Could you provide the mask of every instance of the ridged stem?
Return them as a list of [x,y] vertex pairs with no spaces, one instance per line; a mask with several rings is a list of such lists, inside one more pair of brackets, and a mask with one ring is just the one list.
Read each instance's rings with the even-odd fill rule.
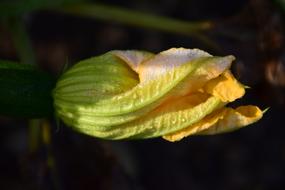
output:
[[[13,17],[8,20],[8,25],[11,32],[14,45],[18,53],[19,58],[21,63],[25,64],[29,64],[36,65],[35,57],[28,33],[27,33],[25,24],[22,17]],[[29,140],[28,144],[29,150],[30,152],[34,152],[39,149],[38,148],[40,143],[40,137],[41,131],[40,126],[41,120],[39,119],[31,119],[28,124],[29,128],[28,132],[29,136],[28,138]]]
[[[47,166],[51,172],[51,176],[54,188],[58,190],[60,189],[59,185],[59,181],[56,170],[55,165],[55,160],[52,153],[51,148],[50,124],[44,119],[30,119],[28,123],[28,149],[31,155],[40,150],[39,149],[42,142],[47,149]],[[23,16],[18,18],[12,18],[8,24],[14,41],[15,47],[19,55],[19,57],[22,63],[36,65],[36,62],[34,52],[23,20]]]

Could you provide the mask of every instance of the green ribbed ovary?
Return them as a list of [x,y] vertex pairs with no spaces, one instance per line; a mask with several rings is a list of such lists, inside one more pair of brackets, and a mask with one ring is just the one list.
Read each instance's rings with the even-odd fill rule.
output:
[[199,121],[212,112],[227,104],[219,98],[203,91],[204,85],[209,81],[220,76],[224,72],[229,69],[233,58],[232,56],[220,57],[214,57],[205,52],[196,49],[192,50],[180,48],[176,49],[173,48],[156,55],[150,53],[138,51],[112,51],[100,56],[92,58],[82,61],[75,65],[62,75],[58,81],[53,93],[55,110],[57,114],[66,124],[83,133],[94,136],[109,139],[140,138],[149,138],[161,136],[183,129]]

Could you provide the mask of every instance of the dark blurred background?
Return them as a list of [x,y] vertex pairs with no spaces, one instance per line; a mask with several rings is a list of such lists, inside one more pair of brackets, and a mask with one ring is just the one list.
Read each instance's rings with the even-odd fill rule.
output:
[[[184,139],[176,143],[171,143],[159,138],[155,139],[131,141],[108,141],[90,137],[73,131],[61,123],[57,126],[54,117],[44,121],[40,130],[44,131],[42,139],[30,139],[31,133],[27,119],[15,118],[0,116],[0,190],[7,190],[77,190],[81,189],[114,190],[191,189],[195,190],[216,189],[250,190],[285,189],[285,129],[283,121],[285,115],[284,98],[285,75],[284,26],[285,2],[281,0],[237,0],[233,1],[223,0],[160,0],[156,1],[146,0],[125,1],[121,0],[92,1],[90,2],[117,6],[150,14],[159,15],[186,21],[206,21],[211,23],[211,27],[202,33],[207,38],[206,42],[194,36],[168,32],[147,28],[136,27],[119,22],[106,21],[64,13],[52,10],[34,10],[22,16],[29,37],[36,56],[36,61],[40,68],[56,77],[60,74],[65,64],[71,65],[80,60],[116,49],[141,49],[157,53],[172,47],[199,48],[215,55],[235,55],[237,59],[232,68],[235,75],[241,82],[251,87],[244,98],[235,104],[257,104],[263,109],[271,107],[262,120],[257,123],[233,133],[207,137],[199,136]],[[18,61],[19,57],[13,40],[13,34],[4,22],[0,26],[0,58]]]

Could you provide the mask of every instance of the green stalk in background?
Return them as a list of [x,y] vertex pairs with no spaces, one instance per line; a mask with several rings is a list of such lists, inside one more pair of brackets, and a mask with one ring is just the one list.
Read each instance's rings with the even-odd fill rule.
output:
[[145,13],[140,12],[114,6],[107,5],[93,4],[79,4],[75,5],[67,6],[63,9],[64,12],[69,13],[76,15],[84,16],[104,20],[109,21],[113,21],[139,27],[156,29],[164,31],[169,32],[187,35],[195,35],[199,32],[207,30],[212,27],[212,23],[207,21],[197,22],[193,22],[183,21],[171,18]]
[[9,18],[17,16],[21,16],[34,11],[46,9],[50,10],[54,10],[74,15],[83,16],[90,18],[100,19],[106,21],[116,22],[133,26],[144,28],[149,28],[171,33],[180,34],[193,37],[206,45],[210,48],[217,50],[220,50],[220,47],[213,41],[206,36],[203,32],[207,31],[213,28],[214,23],[209,21],[198,21],[194,22],[184,21],[167,17],[155,15],[138,11],[131,10],[115,6],[89,3],[84,0],[60,0],[56,1],[42,0],[27,0],[23,2],[20,0],[16,0],[10,3],[9,1],[0,3],[0,18]]
[[37,66],[36,65],[35,56],[33,50],[30,40],[30,39],[26,30],[25,24],[22,18],[20,17],[13,17],[9,19],[8,20],[8,26],[12,35],[13,42],[16,49],[18,53],[19,58],[23,64],[29,64]]
[[85,4],[81,3],[82,4],[74,4],[62,7],[64,8],[55,9],[55,10],[66,13],[70,14],[75,15],[107,21],[116,22],[138,27],[154,29],[162,31],[171,33],[180,34],[193,37],[211,48],[218,50],[220,49],[216,43],[210,39],[204,34],[202,32],[208,31],[208,30],[213,28],[213,23],[209,21],[205,21],[193,22],[179,20],[162,16],[154,15],[148,13],[144,13],[137,11],[135,11],[120,7],[107,5],[86,3]]

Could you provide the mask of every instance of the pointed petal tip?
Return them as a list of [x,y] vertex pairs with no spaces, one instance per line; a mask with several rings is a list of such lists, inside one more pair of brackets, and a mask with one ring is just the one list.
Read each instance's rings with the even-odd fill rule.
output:
[[269,107],[268,107],[263,110],[262,111],[263,115],[264,114],[271,108]]
[[236,59],[235,56],[231,55],[227,55],[229,56],[225,56],[225,58],[231,61],[231,62],[235,60]]
[[242,86],[246,89],[251,89],[251,87],[246,85],[244,85]]

